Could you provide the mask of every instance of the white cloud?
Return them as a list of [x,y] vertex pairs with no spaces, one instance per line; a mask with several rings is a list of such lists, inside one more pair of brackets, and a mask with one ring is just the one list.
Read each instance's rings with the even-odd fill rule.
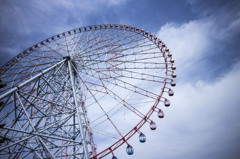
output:
[[38,7],[44,11],[48,10],[47,11],[51,12],[51,9],[53,13],[55,7],[60,7],[66,9],[71,12],[74,13],[74,12],[78,13],[82,13],[87,14],[92,12],[96,12],[106,7],[112,7],[121,5],[125,3],[126,3],[127,0],[100,0],[102,1],[96,0],[90,0],[92,1],[86,0],[58,0],[46,1],[42,0],[44,1],[35,1],[35,3],[43,7]]
[[[125,155],[125,145],[115,153],[120,158],[146,158],[157,159],[162,158],[166,159],[201,158],[236,158],[240,156],[238,149],[239,145],[239,140],[240,126],[239,122],[240,100],[239,96],[240,92],[240,85],[238,84],[240,80],[240,62],[236,61],[235,65],[228,70],[228,73],[213,81],[203,81],[199,79],[190,83],[180,79],[180,81],[174,89],[175,94],[174,98],[170,98],[172,104],[170,108],[164,108],[166,116],[164,120],[157,121],[156,114],[153,114],[153,118],[158,125],[157,131],[150,131],[147,123],[142,130],[147,138],[147,142],[144,144],[139,143],[137,134],[129,142],[135,147],[135,153],[133,157]],[[161,28],[157,34],[166,44],[170,49],[176,61],[177,69],[177,73],[182,77],[189,73],[192,68],[199,73],[202,78],[208,70],[202,71],[203,63],[199,62],[210,55],[221,56],[220,52],[212,52],[213,48],[220,47],[215,40],[227,41],[240,29],[239,18],[237,18],[223,27],[223,25],[219,26],[219,17],[214,16],[203,19],[196,20],[183,24],[168,23]],[[224,21],[227,21],[225,16]],[[187,77],[191,79],[192,77]]]
[[[155,119],[158,126],[157,131],[150,131],[147,123],[142,130],[145,134],[147,138],[147,142],[144,144],[139,143],[137,134],[130,142],[135,148],[134,158],[146,158],[157,159],[161,158],[168,159],[173,159],[177,158],[181,159],[186,158],[205,158],[211,156],[221,158],[226,158],[225,154],[230,153],[229,159],[231,158],[231,154],[235,156],[238,151],[232,147],[239,143],[234,143],[234,140],[239,140],[240,126],[239,122],[240,118],[239,113],[240,109],[239,105],[240,101],[239,95],[240,91],[240,86],[238,83],[240,80],[240,63],[239,61],[231,71],[214,84],[210,84],[199,80],[195,85],[187,84],[178,85],[175,89],[176,94],[173,99],[171,98],[172,103],[170,108],[165,108],[165,119],[161,120],[159,119]],[[120,153],[125,151],[124,150],[125,146],[117,153],[120,158],[130,158],[125,155]],[[153,113],[153,117],[157,116]]]
[[[176,58],[177,73],[181,79],[193,79],[196,81],[193,76],[199,76],[204,77],[199,73],[203,74],[214,73],[214,70],[221,68],[220,65],[225,65],[220,63],[218,65],[212,66],[208,58],[210,57],[223,58],[227,55],[223,51],[228,44],[236,34],[240,32],[240,21],[239,12],[235,16],[237,17],[231,21],[229,19],[231,16],[231,14],[224,15],[225,9],[218,14],[220,15],[215,15],[201,19],[191,21],[187,23],[182,24],[168,23],[162,27],[157,34],[157,36],[164,41],[172,53],[175,60]],[[207,60],[208,67],[205,66]],[[231,53],[229,56],[233,56]]]
[[[135,150],[134,158],[146,158],[157,159],[162,158],[166,159],[199,158],[233,158],[240,155],[236,147],[239,147],[240,119],[239,113],[240,109],[240,100],[239,96],[240,90],[240,85],[238,84],[240,80],[240,62],[236,62],[229,72],[213,82],[198,80],[189,84],[182,79],[174,89],[175,93],[174,99],[170,98],[172,107],[164,109],[166,117],[163,121],[157,121],[158,125],[157,130],[153,132],[149,130],[149,126],[147,123],[142,130],[148,138],[146,144],[140,144],[137,140],[138,136],[134,136],[130,143],[134,146]],[[236,33],[240,25],[238,19],[228,24],[227,27],[219,27],[213,17],[204,19],[191,21],[191,22],[179,25],[173,23],[169,23],[163,26],[157,34],[167,45],[173,54],[177,64],[177,71],[182,77],[186,73],[193,67],[196,71],[200,70],[203,65],[200,60],[206,58],[209,54],[213,55],[219,52],[211,52],[211,49],[217,46],[215,39],[227,40]],[[118,151],[119,158],[131,158],[121,153],[125,147]],[[199,71],[202,77],[208,70]],[[157,114],[153,114],[154,119]]]
[[[6,16],[1,16],[3,24],[10,24],[8,25],[3,25],[1,28],[8,30],[21,30],[22,35],[30,35],[34,32],[44,32],[45,34],[52,35],[81,26],[90,25],[88,20],[89,20],[90,15],[97,15],[101,17],[102,14],[105,14],[106,10],[109,8],[114,11],[114,8],[125,4],[128,0],[75,0],[50,0],[52,1],[44,0],[39,1],[37,0],[31,1],[27,0],[23,3],[17,1],[12,2],[8,2],[1,6],[0,5],[1,10],[0,11],[1,15],[8,15]],[[39,24],[41,26],[39,29]],[[37,31],[34,29],[38,29]]]
[[209,36],[209,31],[211,24],[208,22],[196,21],[192,21],[190,22],[182,25],[178,25],[171,23],[169,23],[163,26],[160,30],[157,35],[164,41],[173,53],[174,57],[178,59],[179,62],[183,63],[188,62],[195,61],[204,54],[206,50],[209,46],[210,41]]
[[180,76],[181,77],[186,75],[184,74],[191,72],[186,70],[198,70],[195,68],[199,67],[199,63],[198,62],[202,57],[206,55],[211,47],[212,42],[211,33],[210,35],[212,24],[210,21],[205,21],[197,20],[195,21],[191,21],[191,22],[180,25],[169,23],[163,26],[157,34],[158,37],[164,41],[172,53],[173,54],[173,58],[176,59],[177,72]]

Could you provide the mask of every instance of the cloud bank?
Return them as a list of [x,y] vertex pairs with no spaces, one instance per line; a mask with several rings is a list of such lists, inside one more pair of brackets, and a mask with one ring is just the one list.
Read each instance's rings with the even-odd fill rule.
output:
[[[170,49],[176,61],[177,71],[177,85],[174,89],[176,95],[171,99],[171,107],[164,109],[166,117],[163,120],[155,119],[158,126],[157,131],[150,131],[147,123],[142,130],[145,134],[148,141],[144,144],[139,143],[137,135],[132,138],[130,142],[133,146],[135,150],[134,156],[127,156],[125,152],[125,145],[115,152],[118,158],[126,158],[175,159],[192,158],[196,159],[200,158],[237,159],[240,157],[239,149],[240,145],[240,117],[238,113],[240,109],[239,87],[240,75],[240,47],[239,43],[240,39],[240,19],[239,2],[235,0],[230,2],[225,0],[213,1],[187,0],[196,16],[188,16],[183,13],[190,13],[187,7],[183,9],[182,5],[163,5],[162,0],[157,6],[156,1],[152,7],[153,1],[143,1],[134,5],[133,1],[122,0],[122,1],[107,0],[99,1],[74,1],[55,0],[51,1],[25,1],[25,3],[18,1],[2,1],[0,8],[1,27],[0,31],[2,36],[0,45],[2,54],[7,54],[8,59],[31,45],[59,32],[78,27],[98,23],[126,22],[132,24],[136,23],[136,26],[146,26],[149,31],[151,26],[157,26],[158,30],[154,30],[157,34],[166,44]],[[157,22],[169,19],[163,27]],[[182,14],[176,11],[181,7]],[[133,7],[141,4],[143,10],[139,7]],[[1,55],[1,60],[6,57]],[[121,9],[125,4],[125,9]],[[158,115],[154,114],[154,118]]]
[[[159,159],[157,158],[171,159],[180,158],[178,159],[189,158],[199,159],[202,158],[238,159],[240,155],[238,148],[240,145],[240,123],[239,125],[240,117],[238,113],[240,110],[240,98],[239,100],[240,87],[239,83],[240,79],[240,63],[236,51],[227,55],[231,57],[231,63],[226,59],[225,63],[220,63],[220,60],[216,66],[214,59],[217,56],[225,56],[224,51],[230,46],[226,45],[222,46],[220,44],[228,43],[238,32],[240,27],[238,14],[236,19],[228,23],[224,26],[220,25],[219,19],[221,16],[223,21],[228,21],[226,18],[231,15],[224,14],[225,9],[218,15],[214,15],[185,23],[180,24],[174,23],[168,23],[162,27],[157,34],[167,45],[173,53],[176,62],[178,77],[178,82],[175,89],[176,95],[172,100],[172,107],[164,109],[166,113],[166,118],[162,121],[156,122],[160,125],[157,132],[150,132],[148,125],[146,125],[143,131],[147,132],[147,143],[142,146],[137,146],[141,150],[136,150],[136,158],[144,158]],[[221,64],[224,68],[226,64],[230,66],[221,70]]]
[[[239,33],[240,23],[239,11],[235,12],[231,11],[229,5],[226,5],[215,14],[184,23],[178,23],[170,22],[161,27],[157,34],[167,45],[170,49],[176,61],[178,80],[176,88],[174,88],[176,96],[170,98],[172,107],[164,109],[166,118],[160,121],[156,118],[158,128],[155,132],[150,132],[149,125],[146,124],[143,130],[147,137],[147,142],[144,144],[139,144],[137,135],[131,141],[136,148],[134,158],[146,158],[157,159],[161,158],[168,159],[173,159],[177,158],[182,159],[187,158],[202,159],[200,158],[236,159],[240,157],[240,153],[238,149],[240,146],[240,117],[238,112],[240,111],[240,98],[239,100],[240,87],[239,83],[240,79],[240,70],[239,53],[236,48],[230,48],[229,41],[233,41]],[[120,158],[132,158],[119,151]],[[125,151],[123,147],[121,151]],[[233,14],[235,18],[232,18]]]

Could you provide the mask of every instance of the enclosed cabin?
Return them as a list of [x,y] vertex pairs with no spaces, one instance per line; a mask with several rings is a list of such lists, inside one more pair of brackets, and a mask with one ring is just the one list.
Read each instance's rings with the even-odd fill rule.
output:
[[150,126],[151,131],[152,130],[156,130],[157,127],[155,122],[151,121]]
[[168,99],[165,99],[164,104],[166,107],[169,107],[171,103],[170,102]]
[[164,112],[160,109],[158,113],[158,117],[160,118],[164,118]]
[[139,137],[139,141],[142,143],[146,142],[146,136],[142,133],[140,133]]
[[128,155],[132,155],[134,151],[132,146],[130,145],[129,144],[126,148],[126,151]]
[[170,88],[168,92],[169,96],[173,96],[174,95],[174,91],[171,89]]
[[176,86],[176,82],[173,80],[171,80],[171,83],[170,83],[172,87]]

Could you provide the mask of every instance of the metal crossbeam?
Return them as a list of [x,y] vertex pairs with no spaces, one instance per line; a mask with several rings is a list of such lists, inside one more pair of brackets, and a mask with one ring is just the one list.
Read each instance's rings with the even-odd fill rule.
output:
[[0,100],[1,100],[7,96],[15,92],[19,89],[31,82],[40,77],[44,74],[50,71],[60,65],[67,60],[65,59],[64,59],[58,63],[47,69],[42,71],[42,72],[38,74],[26,81],[11,89],[2,95],[0,96]]

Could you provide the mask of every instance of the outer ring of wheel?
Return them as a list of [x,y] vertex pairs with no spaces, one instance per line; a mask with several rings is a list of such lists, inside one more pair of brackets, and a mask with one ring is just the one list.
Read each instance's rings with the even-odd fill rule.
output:
[[168,73],[168,64],[167,57],[166,53],[170,51],[169,50],[166,46],[161,40],[151,33],[142,29],[140,29],[137,27],[130,26],[126,25],[112,24],[101,24],[99,25],[95,25],[77,28],[55,35],[40,42],[35,44],[17,55],[3,65],[0,69],[0,74],[3,74],[16,63],[23,58],[29,54],[31,54],[34,50],[39,48],[43,46],[45,44],[51,43],[54,39],[59,39],[70,35],[93,30],[106,29],[117,29],[129,31],[134,32],[143,36],[144,36],[154,43],[161,51],[163,53],[164,61],[165,61],[166,75],[163,86],[160,93],[159,94],[157,99],[151,108],[147,113],[136,126],[120,139],[116,142],[101,152],[90,158],[93,159],[102,158],[106,156],[119,147],[132,137],[135,133],[137,133],[142,126],[147,122],[151,122],[150,118],[154,111],[157,106],[161,100],[163,94],[166,86],[169,74]]

